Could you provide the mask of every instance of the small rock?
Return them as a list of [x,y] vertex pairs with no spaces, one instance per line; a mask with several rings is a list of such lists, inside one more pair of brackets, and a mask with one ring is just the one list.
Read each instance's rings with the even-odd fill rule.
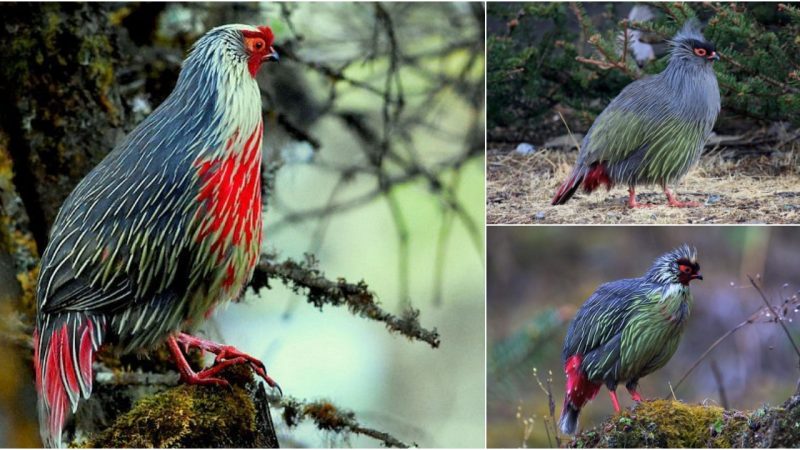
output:
[[545,217],[545,212],[541,211],[540,211],[536,213],[534,217],[537,220],[543,220]]
[[532,145],[528,143],[521,143],[516,147],[515,152],[521,155],[529,155],[535,152],[535,147]]
[[721,197],[719,195],[713,194],[709,196],[705,202],[706,205],[709,205],[717,203],[721,200]]

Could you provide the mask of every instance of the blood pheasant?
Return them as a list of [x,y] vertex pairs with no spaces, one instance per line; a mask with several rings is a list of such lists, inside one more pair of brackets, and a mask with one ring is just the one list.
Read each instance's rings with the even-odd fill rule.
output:
[[620,411],[615,390],[619,383],[624,383],[635,401],[642,400],[637,391],[638,380],[665,365],[675,352],[688,318],[692,301],[689,285],[692,280],[701,279],[695,251],[684,245],[657,258],[648,272],[640,278],[618,280],[601,285],[581,307],[569,327],[562,354],[567,379],[565,398],[559,425],[562,433],[575,434],[580,409],[597,395],[603,383],[608,388],[615,410]]
[[[36,383],[39,396],[40,429],[44,444],[60,447],[65,420],[92,391],[92,360],[101,345],[112,345],[124,352],[142,352],[167,342],[185,382],[200,384],[226,384],[215,376],[221,368],[234,364],[248,364],[273,387],[262,363],[232,348],[180,333],[183,328],[198,324],[216,304],[237,298],[251,277],[259,255],[261,239],[261,146],[263,130],[260,92],[255,77],[263,61],[277,61],[271,28],[229,24],[212,30],[198,40],[184,62],[175,89],[165,101],[80,182],[61,207],[42,258],[37,297],[37,322],[34,336]],[[197,373],[189,366],[179,344],[218,354],[213,367]]]
[[699,206],[695,203],[677,201],[667,186],[679,181],[698,160],[720,111],[719,87],[712,65],[719,58],[712,43],[705,40],[695,21],[691,19],[671,42],[672,48],[669,64],[663,72],[631,83],[614,99],[597,118],[584,138],[577,161],[568,179],[561,185],[552,201],[553,206],[566,203],[581,186],[589,193],[604,184],[609,187],[620,183],[629,187],[629,207],[638,207],[634,190],[637,185],[657,184],[662,187],[671,206]]

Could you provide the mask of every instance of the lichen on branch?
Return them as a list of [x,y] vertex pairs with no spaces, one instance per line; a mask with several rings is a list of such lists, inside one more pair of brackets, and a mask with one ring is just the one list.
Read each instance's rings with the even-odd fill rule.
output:
[[282,418],[289,427],[294,427],[304,420],[309,419],[313,420],[318,429],[338,433],[346,432],[364,435],[381,441],[384,446],[399,448],[407,448],[411,446],[399,440],[388,433],[368,428],[359,423],[352,411],[341,409],[328,401],[320,401],[306,402],[290,397],[270,396],[270,402],[273,407],[283,408]]
[[270,288],[269,281],[274,278],[279,280],[298,294],[303,294],[312,305],[321,309],[326,304],[337,306],[346,306],[354,314],[372,320],[383,322],[390,331],[399,333],[409,338],[424,341],[436,349],[440,343],[440,337],[436,329],[428,330],[419,324],[419,310],[408,307],[399,317],[387,312],[380,307],[375,295],[363,280],[356,283],[349,282],[343,278],[339,278],[335,281],[329,280],[318,268],[314,255],[307,254],[305,261],[299,262],[289,259],[279,263],[274,261],[275,255],[262,255],[250,285],[257,291],[262,288]]

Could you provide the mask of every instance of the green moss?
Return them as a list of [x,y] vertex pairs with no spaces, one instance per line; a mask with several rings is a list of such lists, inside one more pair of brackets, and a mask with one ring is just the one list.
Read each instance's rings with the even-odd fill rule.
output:
[[112,103],[108,98],[110,92],[115,81],[114,65],[116,62],[113,57],[108,56],[113,54],[113,48],[107,37],[102,35],[90,35],[83,38],[78,54],[78,61],[82,64],[87,64],[90,77],[93,79],[97,87],[101,103],[112,116],[116,116],[117,112]]
[[233,366],[220,375],[231,383],[230,388],[214,386],[196,386],[182,385],[140,400],[130,411],[118,417],[111,427],[84,443],[88,447],[181,448],[226,447],[250,447],[256,440],[256,406],[244,385],[252,381],[252,372],[246,366]]
[[641,403],[632,410],[627,410],[611,418],[601,426],[578,435],[568,446],[574,448],[673,448],[796,447],[800,441],[800,397],[793,397],[780,407],[764,407],[752,412],[725,410],[717,406],[696,405],[686,404],[678,401],[662,400]]

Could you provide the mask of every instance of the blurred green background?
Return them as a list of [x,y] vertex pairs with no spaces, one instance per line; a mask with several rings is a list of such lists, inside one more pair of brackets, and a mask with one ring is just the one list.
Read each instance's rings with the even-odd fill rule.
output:
[[[488,439],[489,447],[550,447],[543,420],[549,415],[547,397],[532,374],[535,367],[543,384],[551,371],[556,421],[561,411],[565,378],[560,355],[566,329],[575,312],[599,285],[612,280],[642,276],[656,257],[685,242],[696,247],[704,280],[691,284],[695,301],[684,337],[674,357],[665,367],[641,380],[639,392],[646,398],[663,398],[670,394],[670,389],[714,341],[765,305],[746,277],[759,276],[768,297],[774,304],[798,294],[800,287],[800,234],[794,227],[771,227],[755,226],[711,227],[707,226],[593,227],[490,227],[487,235]],[[687,402],[707,402],[750,411],[766,403],[778,405],[794,392],[799,376],[797,359],[781,327],[775,323],[747,324],[716,348],[675,391],[677,398]],[[589,429],[614,412],[605,387],[596,399],[583,409],[578,426]],[[623,408],[633,404],[623,387],[617,390]],[[534,418],[527,441],[523,419]],[[796,323],[786,323],[797,341],[800,337]],[[721,381],[716,380],[711,365],[717,366]],[[724,387],[725,402],[721,399],[720,385]],[[794,314],[790,311],[786,322],[791,322]]]

